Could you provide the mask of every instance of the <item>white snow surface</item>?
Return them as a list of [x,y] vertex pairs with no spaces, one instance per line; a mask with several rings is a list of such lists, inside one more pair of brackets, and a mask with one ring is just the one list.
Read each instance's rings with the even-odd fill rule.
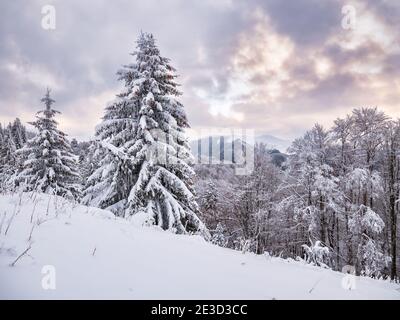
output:
[[[25,193],[21,194],[0,195],[0,299],[210,299],[400,299],[399,285],[386,281],[367,278],[357,278],[355,290],[346,290],[341,286],[344,274],[306,264],[302,262],[240,252],[212,245],[198,236],[177,235],[154,228],[136,226],[126,219],[118,218],[108,211],[71,203],[59,197],[40,194]],[[56,289],[42,289],[43,266],[54,265]],[[31,244],[31,249],[12,266],[11,265]],[[32,236],[28,239],[34,225]]]

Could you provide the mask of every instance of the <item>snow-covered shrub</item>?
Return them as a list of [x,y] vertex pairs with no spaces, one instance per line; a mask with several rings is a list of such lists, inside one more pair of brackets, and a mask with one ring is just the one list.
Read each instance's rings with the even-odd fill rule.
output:
[[238,237],[237,240],[234,241],[235,246],[235,250],[239,250],[240,251],[244,254],[250,250],[252,243],[251,239],[247,239],[243,237]]
[[313,244],[311,240],[311,245],[309,246],[304,244],[302,247],[304,248],[306,256],[305,259],[308,263],[326,268],[330,268],[328,266],[328,264],[330,253],[329,248],[325,246],[320,242],[322,241],[315,241]]

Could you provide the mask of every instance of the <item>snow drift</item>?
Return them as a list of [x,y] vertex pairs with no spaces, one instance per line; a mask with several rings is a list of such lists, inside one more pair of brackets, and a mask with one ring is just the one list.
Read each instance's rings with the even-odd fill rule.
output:
[[[399,286],[390,282],[357,277],[354,290],[347,290],[342,286],[344,274],[298,262],[240,252],[215,246],[197,236],[177,235],[151,227],[139,227],[124,219],[116,218],[111,212],[68,202],[64,198],[34,193],[0,195],[0,299],[20,298],[27,299],[235,299],[400,299]],[[43,287],[43,279],[48,276],[47,270],[54,270],[54,288]]]

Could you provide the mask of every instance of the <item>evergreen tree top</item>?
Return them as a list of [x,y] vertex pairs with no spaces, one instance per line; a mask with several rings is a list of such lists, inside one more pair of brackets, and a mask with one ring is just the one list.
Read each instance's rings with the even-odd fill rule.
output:
[[160,52],[155,43],[155,39],[153,35],[150,33],[141,32],[137,41],[136,40],[138,51],[136,51],[131,55],[139,55],[143,54],[148,55],[159,56]]
[[131,87],[134,93],[144,82],[148,90],[155,96],[161,96],[168,95],[177,96],[182,94],[176,89],[179,85],[174,80],[177,76],[176,71],[177,70],[170,65],[170,59],[161,56],[154,37],[153,34],[141,32],[137,41],[136,42],[136,50],[131,55],[135,57],[134,63],[122,66],[125,68],[118,70],[119,80],[124,80],[127,86]]
[[[40,131],[43,130],[57,130],[58,122],[54,118],[56,114],[61,114],[58,110],[53,109],[52,106],[55,102],[55,100],[51,98],[50,94],[51,90],[48,88],[45,95],[41,100],[45,108],[41,110],[36,113],[36,119],[38,120],[31,122],[27,122],[32,125]],[[65,135],[64,133],[60,132],[60,134]]]
[[52,91],[48,88],[47,88],[45,96],[41,99],[41,102],[43,102],[45,107],[45,109],[37,112],[38,114],[42,113],[44,114],[46,118],[50,118],[54,117],[56,113],[60,113],[59,111],[52,109],[52,106],[55,102],[55,100],[51,98],[50,94],[51,92]]

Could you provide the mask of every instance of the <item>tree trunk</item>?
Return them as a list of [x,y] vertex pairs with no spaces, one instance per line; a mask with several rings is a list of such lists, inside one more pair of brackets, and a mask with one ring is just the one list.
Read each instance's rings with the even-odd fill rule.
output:
[[389,205],[390,227],[390,231],[391,245],[390,243],[391,251],[391,259],[392,257],[391,266],[391,270],[390,275],[392,280],[395,280],[397,276],[396,263],[397,258],[396,254],[397,248],[397,226],[396,203],[396,198],[395,194],[396,194],[395,190],[396,186],[395,171],[395,166],[396,158],[394,150],[392,149],[389,156]]

